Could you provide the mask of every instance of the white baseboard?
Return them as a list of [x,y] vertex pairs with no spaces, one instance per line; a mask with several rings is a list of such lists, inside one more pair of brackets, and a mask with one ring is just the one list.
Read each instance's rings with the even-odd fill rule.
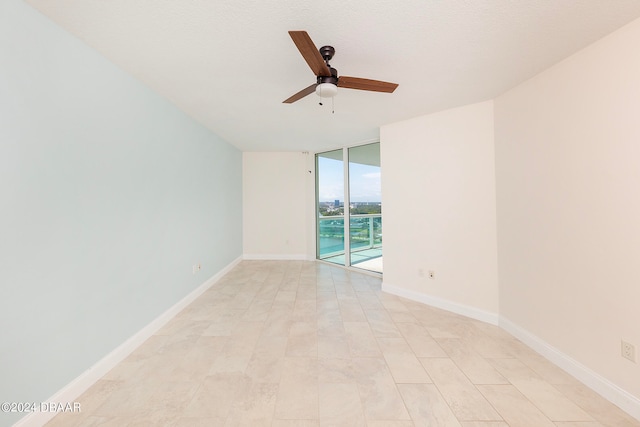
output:
[[446,310],[488,323],[497,325],[517,338],[525,344],[580,381],[603,397],[619,407],[633,417],[640,420],[640,399],[611,382],[526,330],[502,316],[439,298],[423,294],[383,283],[381,287],[383,291],[432,306]]
[[526,330],[502,316],[499,321],[499,326],[514,336],[571,375],[611,402],[616,405],[635,418],[640,420],[640,399],[639,399],[570,357],[548,343]]
[[[239,257],[233,261],[190,293],[116,348],[79,376],[52,396],[45,402],[73,402],[84,392],[129,355],[144,342],[208,289],[240,262],[243,257]],[[33,412],[18,421],[13,427],[42,426],[55,416],[56,412]]]
[[316,258],[311,258],[305,254],[244,254],[243,257],[244,260],[295,260],[312,261]]
[[489,312],[473,307],[436,297],[424,294],[387,284],[383,282],[382,287],[382,291],[399,296],[428,305],[442,309],[491,324],[498,325],[499,318],[498,314]]

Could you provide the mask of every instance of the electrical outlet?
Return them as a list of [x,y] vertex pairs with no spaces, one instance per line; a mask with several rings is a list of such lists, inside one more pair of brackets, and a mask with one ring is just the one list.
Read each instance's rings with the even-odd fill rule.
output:
[[435,272],[433,270],[429,270],[428,275],[429,278],[431,279],[435,279]]
[[201,264],[199,263],[192,265],[192,274],[195,274],[201,270]]
[[621,356],[635,363],[636,362],[635,353],[635,347],[633,344],[626,342],[623,339],[621,342]]

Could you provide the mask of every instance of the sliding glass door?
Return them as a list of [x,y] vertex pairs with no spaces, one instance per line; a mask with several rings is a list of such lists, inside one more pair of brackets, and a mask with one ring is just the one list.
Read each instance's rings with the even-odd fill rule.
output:
[[355,267],[382,273],[382,223],[381,200],[381,180],[379,143],[348,148],[349,195],[350,215],[349,225],[350,245],[350,264]]
[[317,177],[316,181],[317,231],[317,258],[342,265],[346,265],[345,260],[345,225],[344,208],[345,197],[343,149],[322,153],[316,155],[316,165]]
[[382,273],[382,222],[380,181],[381,177],[380,166],[379,143],[376,143],[316,154],[317,258],[326,261],[346,266],[351,266]]

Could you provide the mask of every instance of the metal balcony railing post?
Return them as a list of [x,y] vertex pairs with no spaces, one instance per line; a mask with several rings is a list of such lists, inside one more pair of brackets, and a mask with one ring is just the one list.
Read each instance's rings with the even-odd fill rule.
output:
[[366,219],[368,219],[369,227],[369,238],[370,244],[369,248],[373,248],[374,244],[374,224],[373,217],[370,217]]

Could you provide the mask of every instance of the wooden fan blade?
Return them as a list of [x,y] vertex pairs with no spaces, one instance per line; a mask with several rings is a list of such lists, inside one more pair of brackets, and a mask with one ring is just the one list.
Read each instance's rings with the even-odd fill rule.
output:
[[338,82],[338,87],[342,87],[346,88],[362,90],[381,92],[392,93],[398,86],[398,84],[394,83],[368,79],[354,77],[344,76],[340,76]]
[[290,36],[305,60],[308,64],[316,76],[323,76],[327,77],[332,75],[318,49],[317,48],[306,31],[289,31]]
[[317,84],[313,84],[308,87],[304,89],[293,95],[284,101],[282,102],[285,103],[292,103],[314,92],[316,88]]

